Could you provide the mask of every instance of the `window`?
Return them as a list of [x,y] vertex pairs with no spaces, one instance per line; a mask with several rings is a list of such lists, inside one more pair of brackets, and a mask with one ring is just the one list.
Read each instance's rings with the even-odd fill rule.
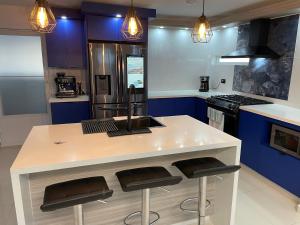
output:
[[45,88],[43,64],[42,54],[41,39],[39,36],[28,36],[6,35],[0,35],[0,115],[39,114],[47,112],[47,108],[45,92]]

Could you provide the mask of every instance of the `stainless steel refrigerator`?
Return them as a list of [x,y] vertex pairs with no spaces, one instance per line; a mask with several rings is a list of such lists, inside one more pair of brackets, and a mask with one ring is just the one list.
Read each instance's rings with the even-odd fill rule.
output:
[[147,107],[146,103],[147,99],[147,47],[143,45],[138,45],[110,43],[89,43],[89,75],[90,93],[92,105],[92,110],[93,118],[101,119],[127,115],[126,105],[128,100],[128,89],[131,84],[134,84],[136,88],[136,94],[135,98],[137,103],[136,111],[137,115],[145,115],[147,111]]

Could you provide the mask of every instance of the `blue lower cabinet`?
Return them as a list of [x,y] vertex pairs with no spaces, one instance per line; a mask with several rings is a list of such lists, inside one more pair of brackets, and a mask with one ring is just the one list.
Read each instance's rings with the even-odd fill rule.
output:
[[241,161],[248,166],[270,180],[299,197],[300,197],[300,160],[294,157],[285,154],[269,146],[272,124],[276,124],[282,126],[299,131],[300,131],[300,127],[289,124],[276,120],[245,111],[241,111],[240,114],[239,137],[242,141]]
[[90,103],[88,102],[67,102],[65,103],[51,103],[52,123],[55,124],[77,123],[81,122],[82,120],[86,120],[90,119]]
[[148,102],[148,114],[155,117],[164,116],[187,115],[188,115],[204,122],[207,122],[207,106],[205,100],[203,99],[198,98],[194,97],[184,97],[180,98],[167,98],[149,99]]
[[207,111],[208,107],[205,99],[197,98],[196,99],[196,113],[195,118],[203,122],[208,124],[209,120],[207,116]]

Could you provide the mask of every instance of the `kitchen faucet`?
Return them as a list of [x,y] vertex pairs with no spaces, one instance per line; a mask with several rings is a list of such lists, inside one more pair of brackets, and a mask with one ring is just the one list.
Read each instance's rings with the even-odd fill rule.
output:
[[[136,102],[136,90],[134,85],[132,83],[129,88],[128,94],[128,98],[127,113],[127,129],[128,131],[132,131],[132,109],[133,107],[135,108]],[[133,104],[131,100],[132,98],[132,94],[133,96]],[[134,108],[133,110],[135,113],[135,109]]]

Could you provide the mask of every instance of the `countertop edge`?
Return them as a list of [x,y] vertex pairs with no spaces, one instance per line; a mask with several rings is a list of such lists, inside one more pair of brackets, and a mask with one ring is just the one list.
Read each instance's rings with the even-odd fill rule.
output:
[[[293,125],[298,126],[300,126],[300,121],[295,121],[295,120],[280,116],[266,112],[261,111],[261,110],[250,108],[246,106],[242,106],[240,109],[244,111],[250,112],[255,114],[263,116],[269,118],[277,120],[283,122]],[[293,108],[293,107],[291,108],[296,109],[298,108]],[[300,119],[300,114],[299,117]]]
[[35,167],[23,169],[14,169],[13,166],[10,169],[10,175],[23,175],[35,173],[65,169],[77,168],[78,167],[97,165],[101,164],[132,160],[138,159],[155,157],[186,153],[201,151],[213,150],[232,147],[237,147],[237,151],[240,151],[241,141],[237,139],[226,143],[215,144],[203,146],[198,146],[187,148],[182,148],[171,150],[167,154],[159,152],[152,152],[137,154],[131,154],[124,156],[125,155],[114,157],[109,157],[102,159],[83,160],[78,162],[71,162],[56,164],[54,164],[48,167]]
[[215,91],[216,90],[211,90],[207,92],[201,92],[197,90],[183,90],[179,91],[149,91],[148,94],[148,98],[151,99],[170,98],[190,97],[195,97],[199,98],[206,99],[212,96],[219,95],[223,95],[226,93]]
[[183,98],[194,97],[204,99],[210,98],[207,96],[200,96],[194,95],[190,94],[192,95],[182,95],[166,96],[149,96],[148,99],[158,99],[173,98]]
[[83,96],[79,96],[74,98],[62,98],[50,97],[48,100],[48,101],[50,104],[53,103],[60,103],[75,102],[84,102],[89,101],[89,96],[87,95],[81,95]]

